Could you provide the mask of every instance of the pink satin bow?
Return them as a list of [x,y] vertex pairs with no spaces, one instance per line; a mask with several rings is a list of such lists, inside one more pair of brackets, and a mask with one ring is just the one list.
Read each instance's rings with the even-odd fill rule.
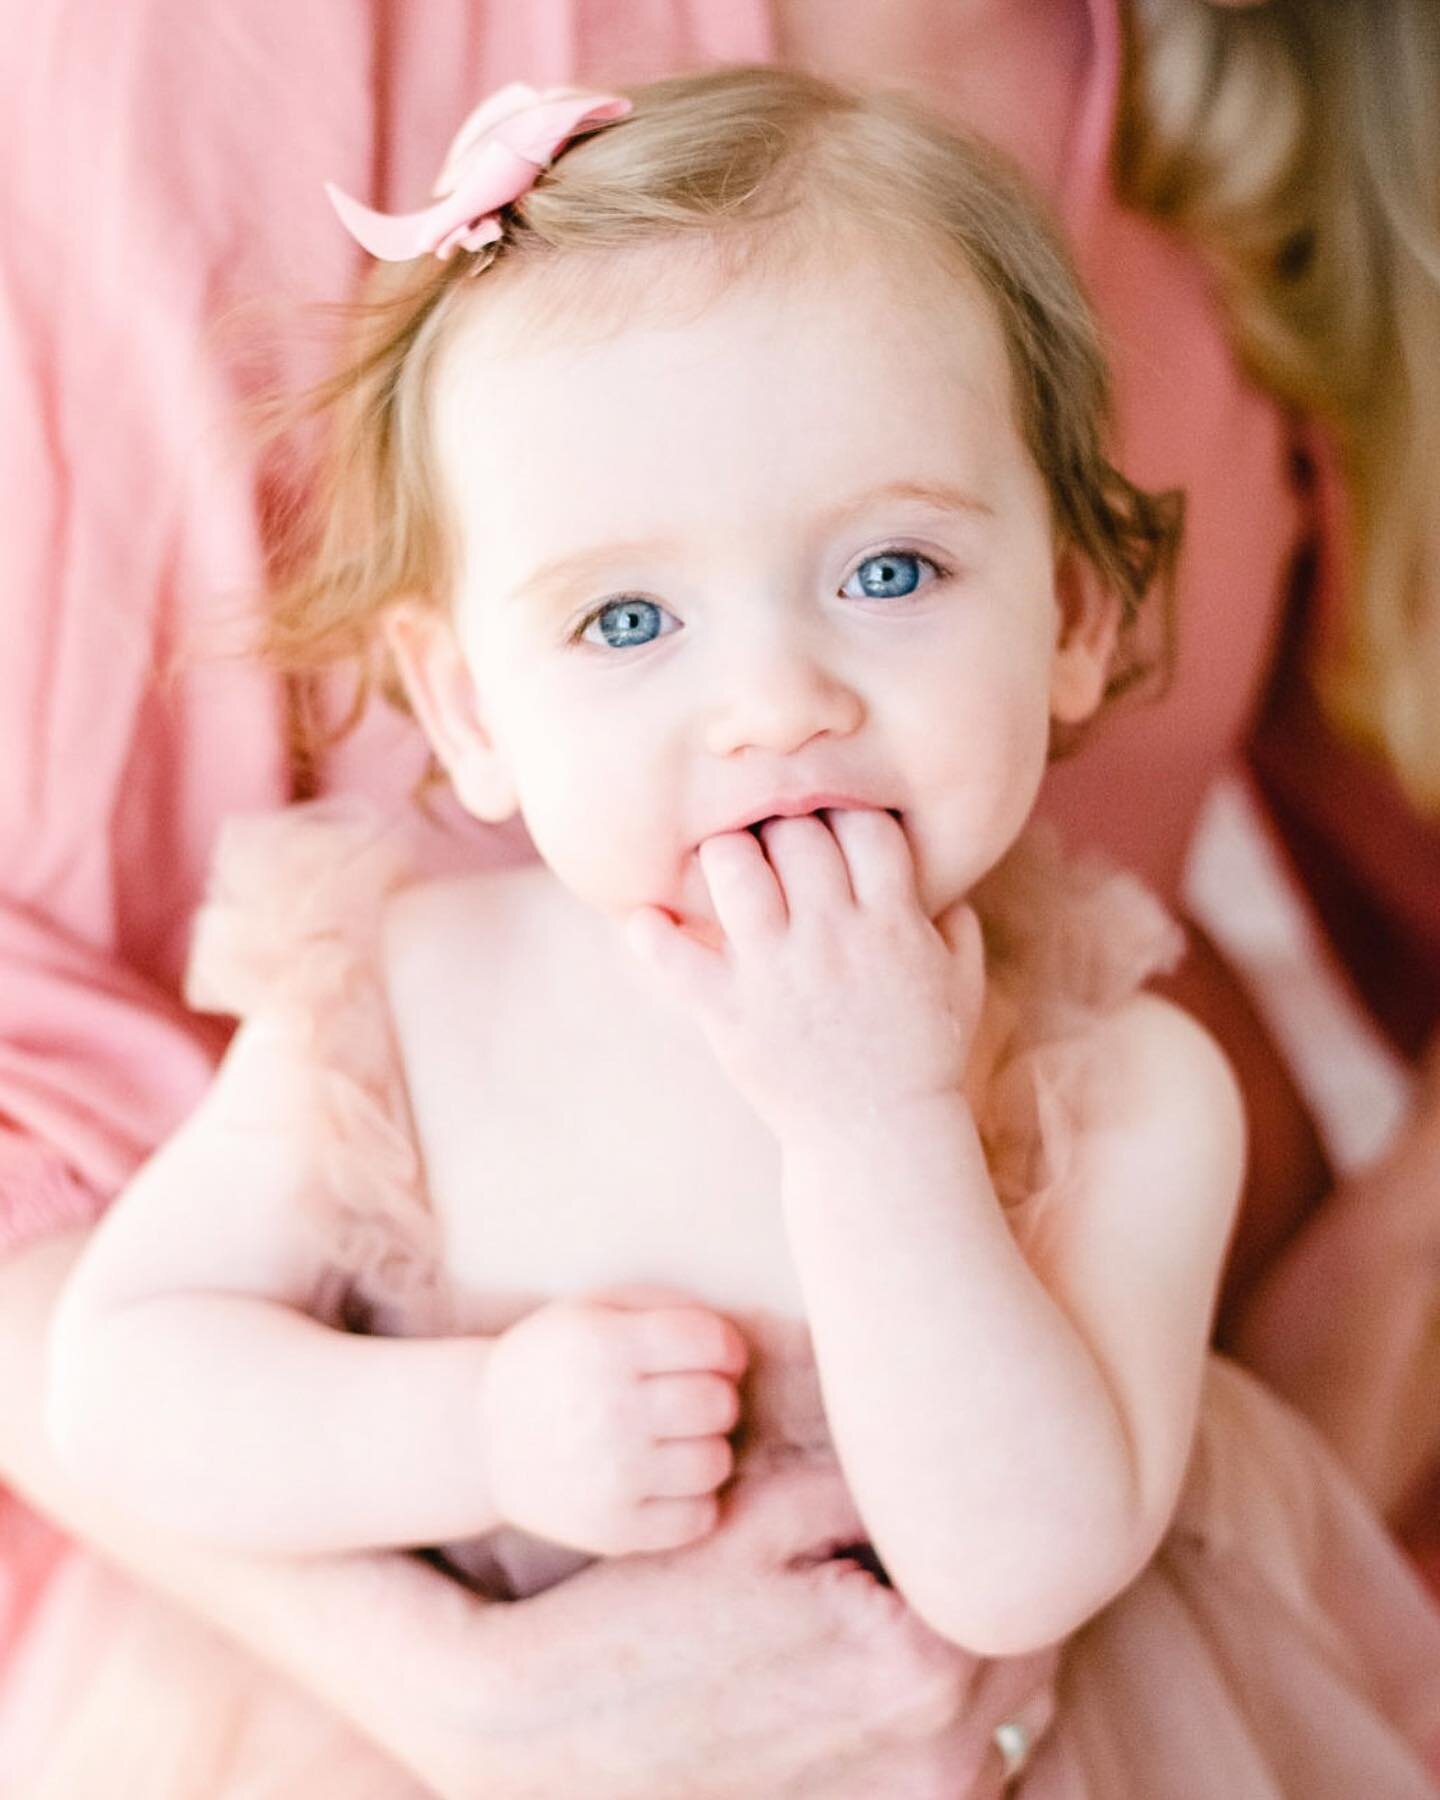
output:
[[585,125],[611,122],[628,114],[633,104],[627,98],[567,88],[536,89],[514,82],[483,101],[464,122],[451,145],[434,191],[437,203],[421,211],[393,216],[367,208],[327,181],[324,187],[344,226],[369,254],[386,261],[406,261],[431,251],[443,261],[459,246],[475,252],[501,237],[500,208],[526,193],[568,140]]

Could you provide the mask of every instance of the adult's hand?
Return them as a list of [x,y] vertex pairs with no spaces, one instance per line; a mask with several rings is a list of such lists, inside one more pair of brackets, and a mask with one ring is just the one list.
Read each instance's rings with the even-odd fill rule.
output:
[[[1003,1784],[994,1726],[1021,1715],[1032,1729],[1044,1721],[1053,1662],[1049,1655],[982,1664],[934,1636],[864,1570],[825,1556],[861,1533],[837,1475],[809,1469],[741,1481],[714,1535],[683,1551],[599,1563],[544,1595],[514,1604],[483,1602],[420,1560],[397,1554],[283,1560],[223,1554],[138,1525],[70,1478],[51,1453],[39,1406],[48,1317],[82,1240],[44,1243],[0,1262],[0,1476],[111,1563],[239,1642],[251,1656],[350,1724],[442,1800],[544,1800],[579,1792],[594,1800],[751,1800],[756,1796],[907,1800],[994,1800]],[[406,1792],[400,1770],[382,1791]]]
[[448,1800],[524,1800],[581,1791],[593,1800],[712,1800],[801,1795],[835,1800],[988,1798],[1002,1793],[1004,1769],[992,1735],[997,1724],[1022,1714],[1032,1726],[1047,1715],[1052,1653],[998,1663],[978,1661],[927,1631],[894,1593],[853,1562],[825,1558],[861,1531],[838,1476],[812,1468],[742,1480],[715,1535],[682,1551],[604,1561],[535,1599],[485,1610],[475,1621],[472,1660],[453,1656],[454,1675],[404,1759]]

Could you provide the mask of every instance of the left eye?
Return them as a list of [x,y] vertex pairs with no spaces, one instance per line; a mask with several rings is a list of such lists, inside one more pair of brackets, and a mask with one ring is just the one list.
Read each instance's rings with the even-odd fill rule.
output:
[[906,597],[919,589],[927,579],[933,579],[941,572],[933,561],[917,553],[898,550],[886,550],[867,557],[858,564],[840,591],[846,597],[884,599]]
[[[599,629],[605,647],[612,649],[646,645],[668,634],[660,628],[661,615],[673,617],[657,603],[642,596],[623,596],[602,603],[589,613],[574,633],[575,640],[594,644],[595,639],[587,635],[593,626]],[[611,634],[615,634],[622,641],[617,643]]]

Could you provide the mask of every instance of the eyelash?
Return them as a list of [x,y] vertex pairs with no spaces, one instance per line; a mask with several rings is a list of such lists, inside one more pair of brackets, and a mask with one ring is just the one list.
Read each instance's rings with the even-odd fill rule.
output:
[[[953,570],[941,563],[933,556],[901,543],[882,545],[858,558],[844,577],[843,587],[864,564],[892,555],[910,557],[930,570],[934,580],[945,580],[952,576]],[[644,595],[621,592],[610,596],[600,602],[579,620],[566,641],[576,646],[583,643],[585,631],[609,608],[628,600],[641,601],[660,607],[662,603]],[[609,647],[596,645],[597,650]],[[905,599],[914,597],[909,595],[899,597]]]

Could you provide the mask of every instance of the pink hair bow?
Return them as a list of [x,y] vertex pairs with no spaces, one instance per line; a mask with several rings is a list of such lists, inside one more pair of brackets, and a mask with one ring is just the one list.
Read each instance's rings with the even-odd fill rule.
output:
[[500,208],[525,194],[559,151],[583,126],[616,121],[632,110],[630,99],[567,88],[536,89],[514,82],[483,101],[464,122],[451,145],[434,191],[437,203],[417,213],[390,215],[367,208],[327,181],[324,187],[344,226],[369,254],[386,261],[406,261],[431,251],[443,261],[459,246],[475,252],[501,238]]

